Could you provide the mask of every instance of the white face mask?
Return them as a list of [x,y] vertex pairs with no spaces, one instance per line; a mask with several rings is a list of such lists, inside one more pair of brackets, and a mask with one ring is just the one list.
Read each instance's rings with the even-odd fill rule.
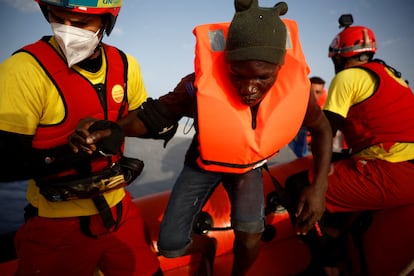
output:
[[91,56],[94,52],[100,41],[98,37],[100,30],[95,33],[91,31],[67,25],[58,23],[51,23],[51,27],[57,41],[66,58],[69,67]]

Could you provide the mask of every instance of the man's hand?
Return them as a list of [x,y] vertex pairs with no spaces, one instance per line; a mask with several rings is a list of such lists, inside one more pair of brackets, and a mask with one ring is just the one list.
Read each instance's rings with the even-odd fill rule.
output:
[[79,120],[79,121],[74,132],[68,136],[68,142],[71,149],[76,153],[83,151],[89,154],[93,154],[97,149],[96,142],[97,144],[100,140],[110,136],[112,131],[110,129],[98,130],[91,133],[89,132],[89,128],[98,120],[93,118],[87,118]]
[[316,183],[312,183],[312,184],[304,188],[304,189],[300,196],[297,207],[297,210],[295,214],[296,218],[295,232],[299,235],[306,235],[318,221],[322,216],[325,210],[325,189],[321,189],[318,187],[327,187],[327,185],[316,185]]

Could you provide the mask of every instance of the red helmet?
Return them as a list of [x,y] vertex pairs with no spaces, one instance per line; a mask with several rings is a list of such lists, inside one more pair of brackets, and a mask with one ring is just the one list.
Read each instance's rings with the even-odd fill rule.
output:
[[47,6],[51,5],[63,8],[69,9],[73,12],[89,14],[108,15],[108,19],[106,30],[107,35],[109,35],[113,28],[122,5],[122,0],[110,0],[112,1],[104,0],[33,0],[38,3],[43,13],[48,21],[48,15]]
[[376,39],[374,34],[372,30],[366,27],[360,26],[351,26],[347,27],[334,38],[329,47],[329,57],[337,56],[338,55],[343,57],[348,58],[353,56],[364,52],[368,52],[375,53],[377,48],[376,47]]

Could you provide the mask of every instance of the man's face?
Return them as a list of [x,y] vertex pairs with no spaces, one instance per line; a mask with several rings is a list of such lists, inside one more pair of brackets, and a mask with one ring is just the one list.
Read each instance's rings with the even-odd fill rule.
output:
[[281,67],[280,65],[270,63],[262,61],[237,61],[229,63],[229,76],[240,97],[243,104],[250,106],[255,106],[263,99],[266,93],[273,85],[277,79],[277,75]]
[[103,27],[103,21],[101,15],[96,15],[86,14],[71,12],[66,9],[50,6],[48,14],[50,23],[58,23],[67,25],[87,30],[94,32],[96,32]]
[[317,100],[322,96],[324,95],[324,85],[322,84],[312,83],[310,89],[312,94],[313,92],[314,94],[315,95]]

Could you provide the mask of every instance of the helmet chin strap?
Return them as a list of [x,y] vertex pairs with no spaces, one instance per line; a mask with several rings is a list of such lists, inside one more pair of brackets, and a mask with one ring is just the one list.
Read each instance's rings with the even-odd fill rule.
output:
[[335,74],[336,74],[345,69],[345,67],[347,60],[344,58],[340,56],[336,56],[332,57],[332,62],[333,60],[335,70]]

